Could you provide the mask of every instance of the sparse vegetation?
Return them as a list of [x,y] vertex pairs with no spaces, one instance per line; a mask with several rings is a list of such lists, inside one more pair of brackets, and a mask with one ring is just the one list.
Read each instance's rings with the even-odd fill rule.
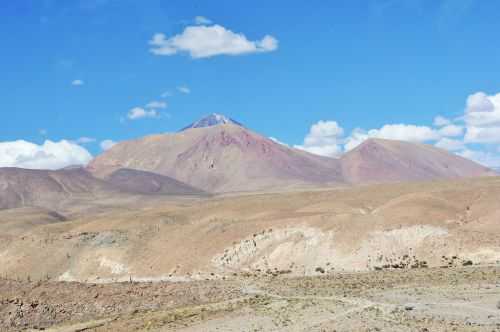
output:
[[315,271],[320,273],[324,274],[325,272],[324,268],[320,267],[316,267]]

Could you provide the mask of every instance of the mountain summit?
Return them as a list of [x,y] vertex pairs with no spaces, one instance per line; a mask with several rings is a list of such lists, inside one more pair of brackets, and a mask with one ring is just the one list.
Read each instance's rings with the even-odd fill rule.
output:
[[194,128],[202,128],[214,126],[222,124],[234,124],[242,127],[243,125],[240,123],[232,119],[220,114],[216,113],[213,113],[181,129],[181,131]]

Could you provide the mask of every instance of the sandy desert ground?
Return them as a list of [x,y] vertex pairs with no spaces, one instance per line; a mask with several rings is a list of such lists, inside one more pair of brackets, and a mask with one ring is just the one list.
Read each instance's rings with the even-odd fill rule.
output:
[[429,331],[500,331],[500,180],[491,178],[415,183],[384,184],[311,190],[180,197],[153,195],[89,198],[79,197],[59,203],[57,209],[27,207],[0,211],[0,331],[40,330],[55,331]]
[[500,331],[500,266],[472,266],[474,267],[416,269],[400,271],[385,271],[331,274],[327,276],[291,278],[283,275],[256,278],[242,273],[222,280],[174,283],[170,282],[148,283],[129,282],[105,284],[91,284],[56,282],[0,281],[0,331],[34,330],[42,330],[55,332],[88,331],[357,331]]

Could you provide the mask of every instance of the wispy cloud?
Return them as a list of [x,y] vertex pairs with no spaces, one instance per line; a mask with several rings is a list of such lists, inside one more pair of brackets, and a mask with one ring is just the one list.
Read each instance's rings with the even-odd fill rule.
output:
[[160,115],[159,114],[156,109],[147,110],[141,107],[135,107],[128,112],[127,117],[130,120],[136,120],[146,118],[156,118]]
[[200,25],[209,25],[213,23],[211,20],[203,16],[196,16],[194,20],[195,24]]
[[171,93],[173,92],[169,90],[165,91],[160,95],[161,98],[165,98],[170,97],[174,94]]
[[168,107],[168,105],[166,102],[162,101],[152,101],[147,104],[146,105],[145,107],[149,109],[164,109]]
[[85,84],[83,80],[77,79],[75,81],[74,79],[71,83],[71,85],[76,86],[81,86]]
[[96,142],[96,140],[95,138],[87,137],[83,136],[85,137],[81,137],[76,140],[75,139],[75,143],[80,144],[88,144]]
[[181,86],[177,87],[177,90],[181,93],[185,94],[189,94],[191,93],[191,89],[188,87],[184,85],[185,86]]

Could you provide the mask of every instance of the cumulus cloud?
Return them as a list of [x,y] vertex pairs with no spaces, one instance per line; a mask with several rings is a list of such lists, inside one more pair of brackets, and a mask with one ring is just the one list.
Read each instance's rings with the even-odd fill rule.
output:
[[450,151],[459,151],[465,149],[465,145],[463,141],[462,140],[452,139],[445,137],[441,139],[435,144],[436,147]]
[[488,95],[483,92],[478,92],[468,96],[466,104],[466,110],[464,118],[465,123],[469,126],[484,127],[500,126],[500,93],[493,95]]
[[439,139],[439,134],[435,130],[431,128],[426,126],[422,126],[402,124],[388,124],[379,129],[373,129],[368,132],[369,136],[379,138],[417,142],[422,142]]
[[355,129],[347,139],[344,148],[347,151],[351,150],[369,138],[375,138],[397,140],[421,143],[436,140],[440,138],[439,132],[432,128],[427,126],[421,126],[405,124],[387,124],[378,129],[373,129],[366,131],[359,128]]
[[0,167],[15,167],[33,169],[58,169],[75,165],[86,165],[92,158],[91,154],[83,147],[66,140],[62,140],[58,142],[47,140],[41,145],[36,144],[22,140],[7,142],[0,142]]
[[145,106],[145,107],[149,109],[164,109],[168,107],[168,104],[166,102],[160,101],[153,101],[149,103]]
[[147,110],[141,107],[135,107],[128,112],[127,117],[128,119],[132,120],[136,120],[144,118],[155,118],[159,116],[158,112],[154,109]]
[[342,138],[344,131],[342,127],[340,127],[336,121],[324,121],[322,120],[312,125],[309,132],[306,136],[302,145],[295,145],[294,147],[314,154],[331,157],[338,157],[342,152]]
[[213,23],[211,20],[203,16],[196,16],[194,20],[195,24],[200,25],[209,25]]
[[460,118],[450,119],[440,115],[434,117],[432,126],[408,124],[386,124],[379,128],[366,130],[361,128],[356,128],[348,135],[344,136],[344,130],[336,121],[320,121],[312,126],[302,145],[298,145],[294,147],[319,155],[335,157],[353,149],[366,140],[372,138],[388,139],[431,144],[475,161],[489,167],[500,168],[500,148],[496,145],[500,143],[500,94],[489,95],[483,92],[478,92],[471,95],[466,99],[464,113]]
[[462,136],[464,132],[464,127],[452,124],[451,124],[441,127],[438,131],[439,135],[446,137],[455,137]]
[[117,144],[115,141],[108,139],[107,139],[100,142],[100,146],[103,151],[106,151],[110,149]]
[[485,143],[489,144],[496,143],[500,143],[500,127],[481,127],[471,126],[467,128],[466,134],[464,138],[465,142],[470,143]]
[[480,164],[496,169],[500,168],[500,155],[491,152],[476,150],[466,149],[457,153],[457,154],[465,158],[475,161]]
[[84,81],[79,79],[75,79],[77,80],[73,80],[71,83],[71,85],[76,86],[80,86],[84,85]]
[[447,118],[440,115],[439,115],[435,117],[433,122],[434,126],[438,127],[447,126],[445,125],[449,125],[453,122]]
[[180,53],[186,53],[195,59],[206,58],[221,55],[230,55],[232,56],[255,53],[261,53],[275,51],[278,47],[278,41],[273,36],[267,35],[261,39],[254,41],[248,40],[244,34],[233,32],[220,25],[214,25],[210,26],[202,25],[186,27],[182,33],[169,38],[164,33],[156,33],[148,43],[151,45],[150,52],[155,55],[170,56]]

